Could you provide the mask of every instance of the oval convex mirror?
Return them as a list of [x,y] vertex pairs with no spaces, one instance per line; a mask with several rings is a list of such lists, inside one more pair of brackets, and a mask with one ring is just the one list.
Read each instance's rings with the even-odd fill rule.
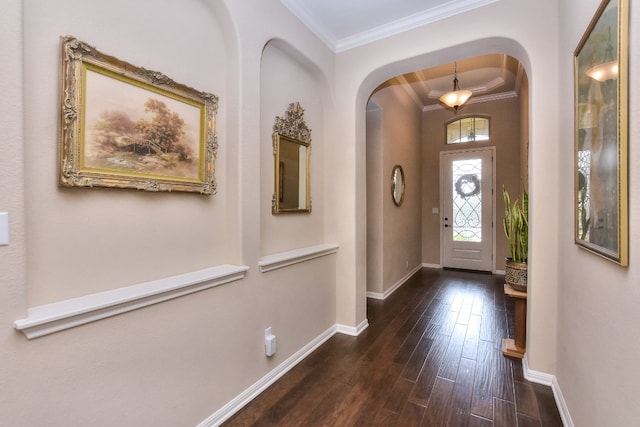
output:
[[402,168],[399,164],[393,167],[391,178],[391,189],[392,197],[393,201],[396,206],[400,206],[403,201],[405,189],[404,173]]

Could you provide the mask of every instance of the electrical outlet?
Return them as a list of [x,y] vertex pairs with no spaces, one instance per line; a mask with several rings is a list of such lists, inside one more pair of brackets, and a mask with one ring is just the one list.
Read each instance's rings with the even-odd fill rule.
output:
[[9,226],[8,213],[6,212],[0,212],[0,245],[8,245],[9,243]]
[[272,330],[271,327],[269,327],[265,329],[265,352],[266,356],[270,357],[274,355],[276,352],[276,336],[272,334]]

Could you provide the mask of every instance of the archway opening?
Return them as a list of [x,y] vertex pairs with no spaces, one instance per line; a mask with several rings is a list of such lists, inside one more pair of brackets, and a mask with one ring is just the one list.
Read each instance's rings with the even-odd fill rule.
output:
[[[422,267],[442,268],[447,266],[444,260],[444,231],[451,224],[443,218],[443,179],[440,161],[442,153],[490,148],[495,153],[492,157],[494,174],[486,199],[492,210],[487,211],[490,242],[484,251],[489,251],[490,263],[481,269],[500,274],[504,272],[504,259],[508,253],[508,245],[500,226],[505,206],[500,195],[503,184],[513,194],[528,186],[529,101],[528,79],[524,64],[511,54],[490,54],[454,59],[460,86],[473,92],[471,99],[455,112],[439,101],[440,96],[453,86],[454,61],[399,74],[385,80],[373,89],[367,101],[365,126],[367,206],[367,264],[366,295],[371,298],[384,299]],[[466,135],[462,144],[447,144],[447,126],[453,119],[477,116],[488,118],[487,138],[472,138]],[[390,172],[397,163],[403,167],[405,174],[406,201],[399,207],[392,203]],[[390,69],[403,68],[395,63]]]

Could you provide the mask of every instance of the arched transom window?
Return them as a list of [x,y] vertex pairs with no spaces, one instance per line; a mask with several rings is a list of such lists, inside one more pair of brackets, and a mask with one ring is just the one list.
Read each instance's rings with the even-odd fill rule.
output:
[[489,116],[474,115],[455,119],[446,123],[446,144],[452,144],[463,143],[489,140]]

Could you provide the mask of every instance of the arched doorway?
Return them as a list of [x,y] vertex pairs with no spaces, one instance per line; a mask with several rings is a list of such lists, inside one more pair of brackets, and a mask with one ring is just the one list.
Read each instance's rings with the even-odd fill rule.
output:
[[[462,267],[502,273],[508,246],[500,227],[504,207],[498,191],[504,185],[515,193],[528,182],[528,78],[522,63],[509,54],[489,54],[456,60],[460,84],[474,93],[470,101],[457,111],[444,108],[437,98],[452,85],[454,63],[449,63],[398,75],[377,86],[368,101],[366,115],[367,195],[367,296],[383,300],[421,267]],[[440,161],[441,153],[479,149],[492,149],[491,162],[495,161],[495,174],[489,187],[485,187],[492,208],[483,214],[491,217],[484,223],[493,228],[489,233],[488,260],[481,268],[473,268],[474,263],[448,265],[445,259],[445,222]],[[454,118],[482,115],[491,123],[487,138],[466,140],[461,144],[447,144],[446,124]],[[399,162],[405,162],[408,170],[406,187],[408,194],[406,206],[392,206],[387,170]],[[419,199],[409,204],[411,197]]]

